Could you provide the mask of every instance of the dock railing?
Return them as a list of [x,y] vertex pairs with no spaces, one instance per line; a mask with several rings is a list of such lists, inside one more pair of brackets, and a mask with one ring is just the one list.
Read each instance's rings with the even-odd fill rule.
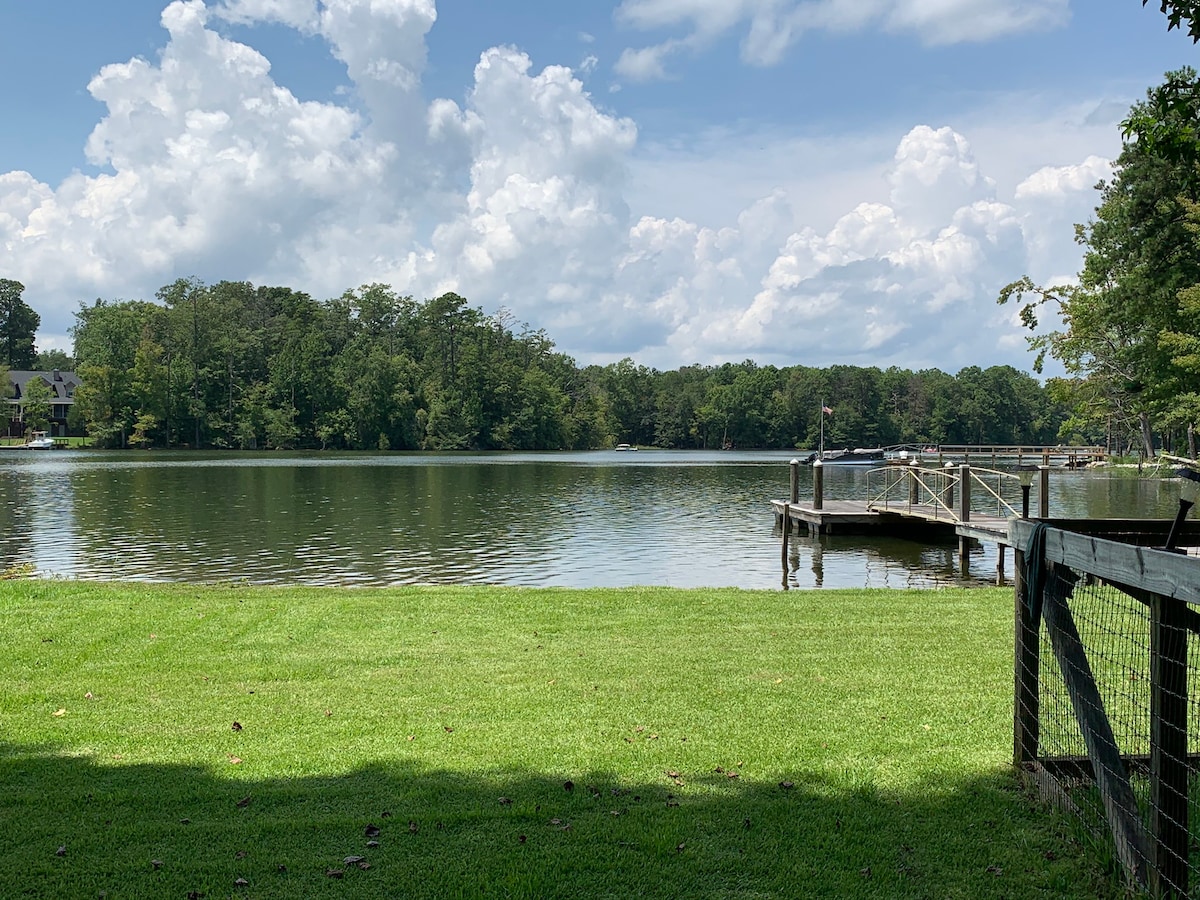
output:
[[1004,518],[1021,515],[1022,489],[1020,478],[1014,473],[970,466],[965,464],[931,468],[909,463],[878,468],[868,472],[868,508],[880,511],[896,510],[937,521],[968,522],[973,511],[982,515]]

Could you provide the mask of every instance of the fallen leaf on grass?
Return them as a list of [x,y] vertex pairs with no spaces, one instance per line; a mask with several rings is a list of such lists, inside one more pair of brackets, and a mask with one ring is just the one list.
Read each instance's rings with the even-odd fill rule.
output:
[[408,829],[410,833],[414,834],[418,833],[419,827],[417,822],[413,820],[409,820]]
[[348,866],[360,864],[366,858],[362,856],[352,855],[344,858],[344,864]]
[[371,864],[367,861],[363,860],[357,864],[360,870],[367,870],[371,868]]
[[249,881],[244,878],[239,877],[234,883],[236,887],[245,887],[249,885]]
[[66,855],[67,851],[65,845],[60,845],[56,851],[56,856],[63,857]]
[[686,842],[681,842],[675,848],[677,853],[681,853],[685,850],[686,846]]
[[376,840],[368,840],[366,843],[366,847],[371,849],[380,847],[380,842]]
[[84,694],[85,699],[89,700],[93,700],[94,698],[93,693],[89,691]]
[[682,777],[680,773],[673,769],[668,769],[665,773],[668,778],[674,779],[678,779]]
[[787,790],[794,788],[794,782],[790,781],[783,781],[779,783],[780,788]]
[[330,878],[339,879],[343,878],[344,874],[344,870],[331,868],[326,870],[326,876]]
[[229,756],[229,760],[231,764],[236,765],[241,764],[243,760],[235,755],[231,754]]
[[872,874],[872,871],[870,867],[866,867],[861,869],[859,874],[865,878],[870,878]]
[[231,727],[234,732],[239,732],[243,730],[243,727],[240,722],[234,721]]
[[379,827],[373,824],[368,824],[365,829],[365,835],[368,837],[375,837],[379,835],[380,831]]
[[250,804],[251,800],[251,796],[247,796],[237,801],[235,805],[240,808],[245,808]]
[[574,781],[568,780],[563,783],[564,790],[569,791],[567,792],[573,791],[574,787]]
[[152,869],[157,870],[161,868],[163,864],[162,860],[156,859],[152,859],[151,862]]
[[499,797],[498,802],[502,805],[511,805],[513,801],[511,798],[505,797]]
[[989,865],[986,870],[990,874],[997,876],[1001,876],[1003,873],[1003,868],[997,865]]
[[56,717],[62,717],[66,715],[66,708],[60,708],[51,714]]
[[527,836],[524,834],[520,834],[518,837],[518,842],[524,844],[527,840]]
[[453,727],[449,726],[443,726],[446,733],[453,733],[454,729]]
[[235,853],[235,858],[239,860],[245,859],[248,855],[247,851],[240,850]]

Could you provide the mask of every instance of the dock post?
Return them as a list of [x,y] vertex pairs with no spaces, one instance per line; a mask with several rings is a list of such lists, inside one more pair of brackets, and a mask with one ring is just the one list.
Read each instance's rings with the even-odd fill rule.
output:
[[813,510],[823,510],[823,462],[819,459],[814,461],[813,466],[813,489],[814,495]]
[[[971,482],[970,465],[965,463],[958,467],[959,473],[958,522],[969,522],[970,516]],[[969,573],[969,555],[970,539],[964,535],[959,537],[959,553],[960,575],[966,577]]]
[[1046,464],[1039,467],[1039,517],[1043,519],[1049,518],[1049,477],[1050,467]]
[[785,591],[789,589],[788,578],[789,565],[788,567],[789,537],[791,529],[790,504],[785,503],[783,507],[782,540],[781,553],[782,575],[782,586]]
[[951,477],[951,471],[953,468],[953,464],[948,462],[945,465],[943,470],[945,474],[945,488],[943,494],[944,502],[948,515],[953,515],[954,499],[954,483]]
[[797,504],[799,501],[799,475],[800,461],[794,457],[790,462],[790,504]]
[[1005,561],[1006,549],[1005,545],[1001,542],[998,547],[997,575],[996,583],[999,587],[1004,584]]
[[908,474],[909,482],[909,502],[910,508],[919,504],[919,492],[920,484],[917,476],[919,461],[914,457],[910,462],[910,470]]

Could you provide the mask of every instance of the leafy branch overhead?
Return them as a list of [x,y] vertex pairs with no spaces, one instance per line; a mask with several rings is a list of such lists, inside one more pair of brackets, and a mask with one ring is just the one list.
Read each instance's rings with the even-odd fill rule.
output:
[[[1160,0],[1160,11],[1168,17],[1168,29],[1182,29],[1185,22],[1188,26],[1188,33],[1194,42],[1200,42],[1200,24],[1197,20],[1200,16],[1200,3],[1195,0]],[[1146,6],[1150,0],[1142,0],[1142,5]]]

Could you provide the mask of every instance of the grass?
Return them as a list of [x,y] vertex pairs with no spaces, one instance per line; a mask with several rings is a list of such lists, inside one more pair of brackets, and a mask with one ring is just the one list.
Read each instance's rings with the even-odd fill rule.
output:
[[501,588],[265,589],[238,586],[116,585],[21,580],[0,582],[0,797],[0,897],[696,897],[1088,897],[1121,895],[1120,885],[1071,835],[1073,830],[1021,794],[1007,764],[1011,750],[1011,593],[1005,590],[758,592],[726,590],[529,590]]

